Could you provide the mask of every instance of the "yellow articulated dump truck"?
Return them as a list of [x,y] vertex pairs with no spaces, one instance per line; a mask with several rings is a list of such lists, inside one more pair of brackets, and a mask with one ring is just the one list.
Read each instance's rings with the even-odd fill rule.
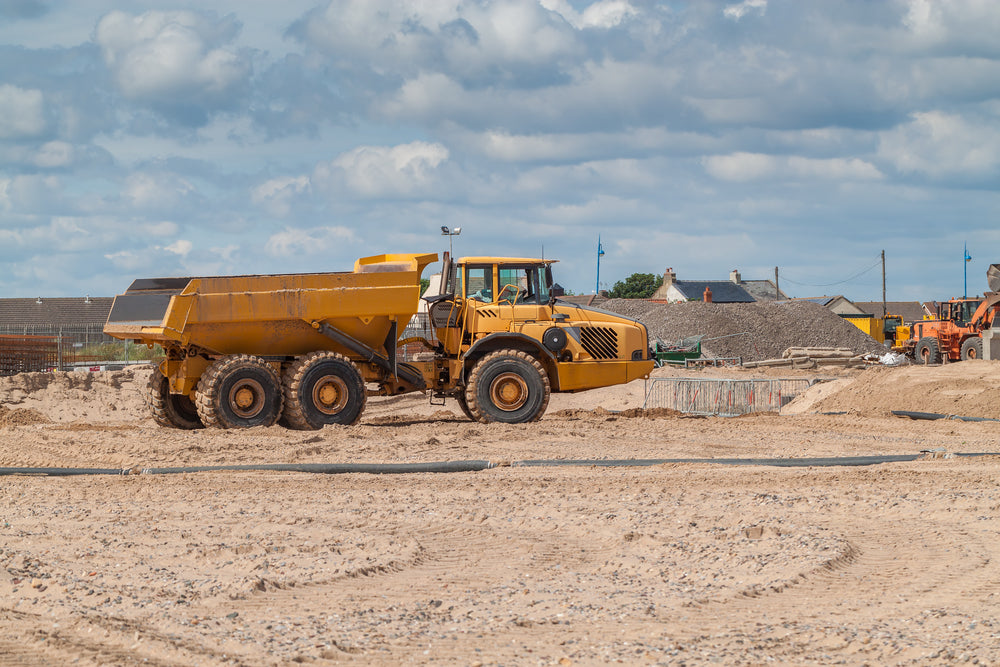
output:
[[[445,253],[438,296],[426,298],[433,338],[400,340],[401,333],[420,308],[420,274],[439,257],[435,254],[389,254],[357,259],[353,272],[215,277],[139,279],[114,300],[104,332],[113,337],[162,347],[166,357],[149,381],[148,400],[155,421],[164,426],[187,429],[206,427],[236,428],[282,424],[294,429],[317,429],[328,424],[353,424],[361,417],[368,395],[394,395],[416,391],[454,398],[469,418],[483,422],[523,423],[539,419],[545,411],[551,391],[570,392],[623,383],[647,376],[654,366],[644,325],[628,318],[560,301],[559,287],[553,288],[551,260],[483,257],[464,258],[454,263]],[[396,356],[399,345],[419,343],[424,350],[405,363]]]

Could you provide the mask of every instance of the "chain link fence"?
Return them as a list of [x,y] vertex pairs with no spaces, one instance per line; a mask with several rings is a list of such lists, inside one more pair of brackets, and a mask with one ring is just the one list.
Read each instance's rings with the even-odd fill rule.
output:
[[643,404],[644,409],[665,408],[696,415],[735,416],[755,412],[777,412],[797,395],[822,379],[706,379],[684,378],[656,378],[650,381]]

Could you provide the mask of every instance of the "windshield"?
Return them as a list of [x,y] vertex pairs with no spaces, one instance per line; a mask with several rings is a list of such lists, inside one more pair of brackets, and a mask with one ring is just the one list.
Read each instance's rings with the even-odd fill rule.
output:
[[543,267],[535,265],[522,265],[518,266],[502,265],[498,271],[499,283],[498,287],[500,291],[498,298],[499,303],[508,303],[543,304],[548,302],[549,296],[549,286]]

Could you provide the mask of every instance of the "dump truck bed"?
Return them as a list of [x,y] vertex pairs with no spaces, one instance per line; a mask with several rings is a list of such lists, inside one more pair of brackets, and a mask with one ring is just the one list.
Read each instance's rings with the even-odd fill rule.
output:
[[115,298],[104,332],[113,337],[176,348],[193,346],[215,354],[252,354],[266,356],[295,356],[324,348],[355,356],[316,329],[312,323],[323,323],[379,351],[396,342],[386,340],[395,331],[401,331],[418,309],[420,275],[425,266],[437,260],[437,254],[391,254],[358,259],[352,272],[143,279],[135,280],[125,293]]

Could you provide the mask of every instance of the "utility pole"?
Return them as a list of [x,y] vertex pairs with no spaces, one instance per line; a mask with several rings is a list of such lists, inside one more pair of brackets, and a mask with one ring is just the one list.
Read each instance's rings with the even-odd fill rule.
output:
[[774,270],[775,281],[775,290],[776,288],[775,297],[776,301],[780,300],[780,291],[778,285],[778,267],[776,266]]
[[884,248],[881,252],[882,274],[882,285],[883,307],[883,320],[887,315],[886,288],[886,278],[885,257],[885,253]]

